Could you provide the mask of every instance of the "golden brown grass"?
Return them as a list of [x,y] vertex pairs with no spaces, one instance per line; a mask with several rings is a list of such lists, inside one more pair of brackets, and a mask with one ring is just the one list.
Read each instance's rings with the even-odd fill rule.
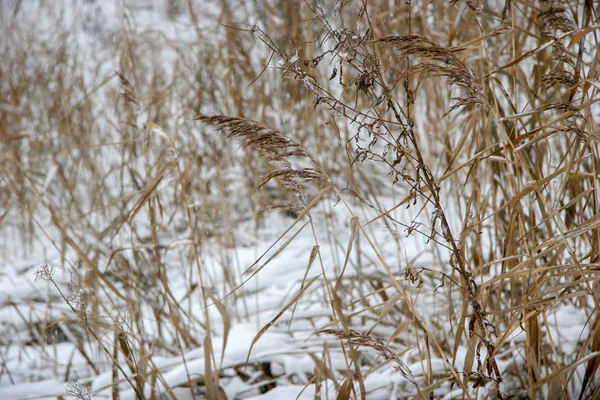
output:
[[[274,2],[220,3],[220,25],[205,26],[200,6],[191,0],[169,8],[169,18],[184,18],[190,36],[179,41],[151,29],[138,29],[125,18],[99,58],[83,61],[73,33],[61,28],[45,33],[23,23],[22,10],[13,14],[1,6],[3,20],[11,22],[0,47],[0,230],[14,245],[0,244],[0,254],[25,256],[43,240],[59,255],[56,265],[71,271],[65,283],[54,277],[54,264],[45,264],[38,277],[55,283],[54,297],[1,304],[22,314],[13,324],[41,344],[48,330],[60,325],[95,375],[111,369],[112,397],[119,398],[119,383],[126,383],[138,397],[156,398],[166,370],[156,366],[154,356],[179,356],[184,366],[189,350],[202,347],[205,363],[203,376],[188,373],[186,386],[200,398],[223,398],[225,383],[233,374],[263,392],[279,385],[298,383],[331,389],[339,399],[369,398],[368,379],[393,365],[408,383],[394,395],[441,398],[453,389],[459,398],[597,398],[600,338],[598,268],[600,264],[599,173],[599,10],[595,2],[515,1],[393,2],[319,2],[286,0],[283,7]],[[224,368],[220,363],[225,350],[213,351],[215,336],[226,342],[233,325],[253,319],[252,308],[260,294],[248,282],[293,244],[307,226],[315,241],[306,251],[307,271],[267,325],[257,326],[253,347],[269,330],[288,329],[294,320],[318,337],[318,352],[312,344],[297,344],[314,362],[314,373],[306,378],[272,372],[275,359]],[[241,262],[231,250],[260,243],[278,208],[290,217],[256,263]],[[49,309],[67,303],[72,311],[33,323],[20,310],[41,301]],[[324,303],[328,312],[318,316],[295,315],[308,301]],[[429,259],[425,265],[402,248],[407,243],[421,243]],[[575,310],[580,318],[566,338],[562,320]],[[69,386],[75,395],[85,397],[85,389],[76,380]],[[249,27],[242,14],[248,9],[260,24]],[[327,244],[335,251],[327,266],[321,251]],[[415,375],[404,360],[421,367]],[[184,294],[173,288],[181,277]],[[217,270],[208,268],[209,258],[219,264]],[[345,369],[331,360],[341,355]],[[175,388],[168,388],[165,395],[175,399]]]

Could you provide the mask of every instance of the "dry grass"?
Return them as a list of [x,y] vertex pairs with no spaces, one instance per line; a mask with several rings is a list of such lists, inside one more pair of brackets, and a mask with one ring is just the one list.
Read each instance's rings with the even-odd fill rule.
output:
[[[88,399],[91,378],[109,370],[110,378],[102,381],[116,400],[128,389],[138,398],[178,398],[182,390],[194,398],[223,398],[233,380],[246,386],[239,399],[295,383],[338,398],[442,398],[452,392],[455,398],[597,398],[600,394],[599,195],[600,10],[595,2],[517,1],[392,2],[217,2],[206,10],[192,0],[158,2],[149,8],[163,19],[158,29],[135,19],[148,10],[131,3],[119,12],[119,21],[102,21],[89,17],[69,21],[60,4],[41,2],[39,10],[26,1],[9,1],[0,6],[3,39],[0,43],[0,227],[0,278],[48,280],[48,288],[0,298],[7,314],[0,341],[0,388],[26,379],[12,368],[10,351],[39,351],[57,380],[70,383],[63,393]],[[305,232],[312,241],[302,249],[303,269],[282,295],[256,283],[289,248],[302,245]],[[235,326],[252,323],[254,336],[244,360],[224,357]],[[270,332],[302,339],[266,357],[255,349]],[[311,359],[311,373],[281,367],[283,359],[301,354]],[[183,366],[186,381],[172,384],[166,359]],[[75,354],[65,363],[57,357],[61,343],[71,343]],[[254,247],[258,258],[240,260],[243,249]],[[395,368],[382,389],[369,386]],[[30,261],[22,270],[11,266],[17,257]]]

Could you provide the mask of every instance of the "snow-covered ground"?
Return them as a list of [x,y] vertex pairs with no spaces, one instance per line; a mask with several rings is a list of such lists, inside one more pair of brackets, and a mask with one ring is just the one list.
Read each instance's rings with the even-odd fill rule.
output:
[[[324,342],[329,339],[327,359],[328,367],[334,370],[344,370],[346,361],[336,341],[322,335],[315,335],[314,331],[335,326],[327,295],[340,273],[350,235],[348,227],[350,219],[340,205],[326,201],[314,211],[315,233],[302,221],[253,268],[261,270],[227,298],[228,285],[223,274],[222,264],[216,255],[202,255],[202,269],[212,288],[224,290],[213,295],[228,307],[225,314],[209,304],[208,311],[212,327],[212,349],[222,372],[221,385],[229,398],[243,398],[258,394],[258,386],[265,385],[261,373],[249,368],[247,381],[243,381],[236,370],[244,371],[247,364],[269,363],[273,379],[279,382],[289,380],[289,385],[267,393],[265,398],[302,395],[312,398],[315,389],[308,378],[316,371],[313,357],[322,358]],[[2,258],[3,272],[0,279],[2,310],[0,318],[7,339],[3,347],[3,372],[0,376],[0,395],[4,398],[33,398],[63,395],[72,387],[61,381],[61,377],[76,376],[81,384],[91,384],[92,398],[111,397],[111,364],[95,343],[82,340],[85,330],[77,323],[75,314],[59,296],[56,284],[71,301],[78,291],[72,273],[64,268],[75,255],[68,251],[63,262],[49,241],[40,240],[26,262],[8,258]],[[163,247],[169,250],[164,263],[169,266],[167,279],[171,296],[179,300],[191,327],[205,319],[200,296],[188,296],[190,290],[197,282],[189,260],[185,261],[185,241],[164,239]],[[205,349],[201,346],[174,357],[152,355],[145,361],[154,366],[161,377],[159,387],[177,388],[205,374]],[[254,244],[226,250],[228,258],[235,260],[237,271],[231,271],[234,282],[239,283],[252,273],[241,275],[240,271],[250,267],[293,220],[270,214],[268,225]],[[397,260],[399,264],[392,268],[400,279],[409,266],[431,265],[431,258],[418,240],[404,239],[398,242],[386,240],[390,232],[373,232],[373,239],[380,244],[377,249],[389,260]],[[353,254],[345,274],[343,291],[367,292],[369,279],[382,279],[381,269],[377,267],[374,253],[362,241],[361,262]],[[389,398],[391,392],[411,394],[410,384],[389,365],[368,373],[365,385],[370,398]],[[368,329],[385,337],[396,329],[385,319],[377,326],[378,313],[367,307],[381,305],[380,300],[368,298],[357,304],[345,306],[348,314],[361,314],[360,320],[349,316],[352,326]],[[93,317],[110,324],[122,323],[126,333],[129,315],[127,302],[107,298],[101,291],[94,294],[99,303],[112,303]],[[168,330],[157,333],[149,305],[142,308],[146,340],[177,341]],[[446,309],[445,303],[437,312],[435,297],[420,296],[419,310],[428,322]],[[302,288],[303,282],[311,284],[297,304],[279,316],[276,323],[251,345],[261,328],[268,325]],[[404,361],[418,378],[423,367],[416,349],[401,349]],[[318,241],[320,258],[307,272],[311,251],[315,243],[315,234]],[[160,302],[166,291],[157,287],[154,293],[148,293],[148,302]],[[27,330],[33,326],[42,327],[51,326],[48,340],[36,337],[45,329],[35,332]],[[319,228],[318,219],[328,213],[332,232]],[[336,397],[335,384],[321,387],[324,398]],[[121,383],[121,398],[136,398],[127,383]],[[269,262],[265,262],[299,230],[298,236]],[[444,361],[433,357],[434,369],[444,374]],[[113,337],[100,336],[105,347],[113,348]],[[52,282],[42,273],[53,265]],[[196,340],[202,342],[205,334],[198,329]],[[177,392],[185,398],[191,394],[180,388]],[[391,298],[395,290],[387,288]],[[126,366],[126,360],[120,355],[120,361]]]

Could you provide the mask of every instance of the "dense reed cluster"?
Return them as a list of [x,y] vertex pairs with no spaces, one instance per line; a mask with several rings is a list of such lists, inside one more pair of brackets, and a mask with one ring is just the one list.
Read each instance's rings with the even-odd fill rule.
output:
[[600,397],[600,295],[598,291],[600,264],[600,7],[593,1],[303,1],[113,1],[60,2],[8,0],[0,3],[0,290],[0,397],[241,399],[264,395],[271,398],[416,399],[482,398],[589,399]]

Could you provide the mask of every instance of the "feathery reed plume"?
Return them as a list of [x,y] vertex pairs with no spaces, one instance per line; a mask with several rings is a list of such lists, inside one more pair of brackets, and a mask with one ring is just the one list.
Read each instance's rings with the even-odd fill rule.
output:
[[576,27],[572,20],[568,17],[566,8],[559,3],[561,2],[550,1],[546,9],[539,14],[538,18],[540,22],[541,30],[548,31],[548,27],[553,29],[556,31],[560,30],[564,32],[568,32],[575,29]]
[[454,104],[450,107],[449,112],[459,107],[471,104],[475,104],[480,106],[484,104],[483,90],[481,86],[474,75],[456,55],[452,51],[447,48],[437,44],[429,39],[419,35],[408,35],[404,36],[389,36],[376,40],[376,42],[393,44],[396,48],[401,58],[413,55],[421,59],[420,63],[413,66],[407,71],[407,74],[418,72],[427,73],[445,77],[450,85],[455,85],[462,89],[466,92],[466,96],[457,98],[458,102]]
[[558,71],[551,72],[543,76],[543,80],[545,88],[548,89],[552,87],[557,84],[562,84],[568,87],[574,86],[577,82],[576,77],[571,73],[567,71],[561,70],[556,70]]
[[131,83],[119,72],[115,71],[115,73],[118,77],[123,88],[121,95],[125,100],[134,104],[139,107],[140,105],[138,98],[135,96],[134,89]]
[[390,349],[379,339],[357,331],[353,330],[348,331],[332,329],[325,329],[318,332],[335,336],[341,340],[345,340],[350,344],[357,346],[361,346],[368,347],[374,350],[386,359],[395,363],[394,367],[398,372],[418,389],[418,385],[412,373],[406,364]]
[[549,89],[558,83],[568,87],[574,87],[578,82],[578,77],[573,73],[563,69],[562,67],[567,65],[575,69],[576,64],[571,55],[565,47],[561,40],[557,39],[557,35],[560,31],[567,32],[576,29],[576,26],[568,16],[566,8],[556,1],[553,0],[545,2],[544,10],[538,14],[537,18],[540,25],[540,29],[545,36],[554,39],[553,46],[553,59],[559,62],[551,71],[543,76],[543,82],[546,89]]
[[[269,163],[280,162],[284,165],[279,168],[275,165],[275,170],[262,178],[259,188],[274,179],[286,190],[294,194],[300,198],[302,204],[306,205],[306,196],[302,187],[303,183],[327,184],[329,180],[313,157],[299,144],[275,129],[250,119],[220,115],[207,116],[199,114],[195,119],[214,126],[220,130],[228,132],[228,137],[234,137],[242,139],[242,145],[260,151],[262,158]],[[314,167],[304,168],[293,168],[289,157],[295,157],[310,161]]]

